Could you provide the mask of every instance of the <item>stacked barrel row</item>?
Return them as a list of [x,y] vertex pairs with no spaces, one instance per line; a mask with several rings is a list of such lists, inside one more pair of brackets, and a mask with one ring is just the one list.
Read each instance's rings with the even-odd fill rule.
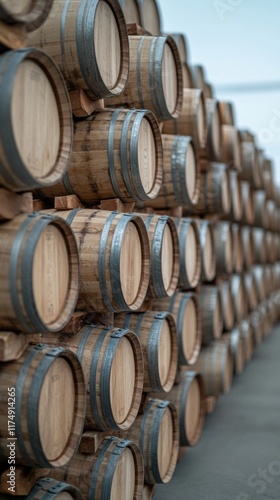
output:
[[[131,23],[139,24],[155,35],[161,32],[155,2],[56,0],[36,3],[36,8],[51,9],[44,23],[30,35],[30,49],[6,52],[1,56],[1,113],[0,184],[14,192],[32,191],[41,212],[19,216],[0,225],[2,267],[0,271],[0,329],[29,334],[30,344],[23,354],[0,366],[1,404],[0,464],[5,468],[8,458],[7,437],[16,436],[16,464],[31,468],[18,471],[16,494],[40,499],[45,493],[73,498],[148,498],[156,484],[169,482],[175,469],[179,446],[196,446],[203,428],[206,396],[217,396],[230,387],[234,366],[237,373],[242,371],[245,356],[248,361],[253,347],[270,329],[275,320],[280,287],[279,224],[280,197],[274,188],[272,165],[256,147],[252,134],[235,129],[231,105],[216,101],[200,66],[188,67],[187,48],[182,35],[154,36]],[[73,121],[68,92],[81,91],[97,108],[88,118]],[[33,11],[28,0],[21,13],[1,0],[0,15],[5,22],[26,22],[15,17]],[[76,332],[68,323],[74,311],[95,319]],[[9,414],[15,426],[7,425],[8,388],[14,388],[15,407]],[[79,198],[76,208],[67,211],[60,197]],[[123,206],[126,213],[108,210],[109,206]],[[99,99],[106,99],[105,109]]]

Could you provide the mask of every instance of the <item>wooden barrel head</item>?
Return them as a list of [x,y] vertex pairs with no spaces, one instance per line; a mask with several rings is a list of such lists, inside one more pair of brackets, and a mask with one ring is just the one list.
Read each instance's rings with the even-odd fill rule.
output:
[[72,368],[65,358],[57,357],[51,365],[44,379],[39,400],[38,417],[38,421],[40,439],[43,451],[45,455],[50,462],[54,462],[60,458],[63,454],[67,445],[73,424],[75,408],[75,385],[73,375]]
[[199,259],[197,235],[193,225],[190,224],[186,240],[185,266],[188,278],[189,283],[192,285],[196,285],[197,281],[198,267],[198,259]]
[[40,316],[46,325],[50,325],[56,321],[64,310],[66,298],[68,294],[70,278],[69,271],[69,257],[65,239],[57,226],[49,224],[43,231],[36,247],[33,259],[33,286],[35,305]]
[[183,320],[182,331],[182,345],[185,358],[188,360],[192,358],[197,342],[197,320],[198,322],[196,305],[191,298],[187,303],[185,308]]
[[191,382],[187,398],[186,406],[185,427],[185,433],[189,440],[192,441],[196,438],[198,428],[200,424],[201,412],[201,391],[199,383],[196,377]]
[[123,237],[120,258],[120,278],[122,294],[128,306],[132,305],[136,300],[138,295],[142,277],[142,273],[143,259],[141,241],[137,227],[132,221],[128,223]]
[[174,264],[172,256],[174,252],[173,237],[169,224],[166,224],[164,230],[162,241],[161,263],[162,269],[162,276],[165,289],[169,290],[171,283],[173,275],[173,268]]
[[173,419],[172,413],[169,408],[167,408],[163,415],[160,426],[159,433],[157,453],[158,465],[160,475],[163,479],[168,472],[170,468],[170,461],[173,456],[174,442]]
[[119,458],[117,464],[113,477],[111,492],[110,498],[107,500],[119,500],[121,496],[121,500],[132,500],[135,496],[135,481],[136,477],[135,464],[135,460],[131,451],[128,447],[122,453]]
[[138,7],[137,0],[122,0],[118,3],[120,3],[123,10],[124,16],[127,24],[133,24],[135,23],[141,26],[141,22],[140,15]]
[[221,187],[222,195],[222,204],[224,213],[228,214],[230,210],[231,202],[231,196],[230,189],[229,178],[227,172],[224,172],[224,174],[222,180],[222,189]]
[[141,10],[141,24],[143,28],[149,32],[154,35],[158,35],[161,33],[159,12],[155,0],[138,0]]
[[94,41],[95,51],[98,68],[102,79],[108,89],[116,88],[121,69],[121,59],[122,55],[120,35],[119,30],[114,13],[109,3],[103,0],[100,0],[97,7],[96,11],[94,29]]
[[159,377],[163,388],[169,378],[170,374],[170,367],[172,360],[172,342],[170,325],[168,321],[164,320],[161,330],[161,332],[158,353],[158,361]]
[[139,171],[142,184],[144,189],[147,194],[154,188],[155,179],[156,175],[157,161],[157,157],[155,140],[153,130],[149,121],[144,117],[141,123],[139,135],[138,140],[138,157]]
[[171,48],[169,44],[165,42],[164,48],[162,64],[162,76],[163,90],[167,108],[172,115],[175,111],[177,106],[178,94],[177,68],[176,62]]
[[17,0],[1,0],[1,7],[3,7],[6,11],[10,13],[14,16],[22,16],[27,14],[31,11],[34,6],[34,0],[20,0],[20,2]]
[[134,398],[135,374],[136,373],[135,358],[132,346],[128,339],[127,340],[124,336],[119,343],[112,363],[110,377],[110,398],[112,413],[117,424],[120,425],[126,420],[130,412],[132,403]]
[[186,173],[185,177],[186,183],[186,188],[189,195],[190,200],[194,201],[197,195],[197,168],[195,155],[192,143],[190,143],[187,150],[186,159]]
[[17,71],[12,92],[12,105],[11,114],[13,131],[17,148],[22,160],[30,174],[38,178],[43,178],[49,175],[53,169],[57,160],[60,146],[60,119],[56,96],[48,76],[39,65],[30,59],[26,59],[21,62]]

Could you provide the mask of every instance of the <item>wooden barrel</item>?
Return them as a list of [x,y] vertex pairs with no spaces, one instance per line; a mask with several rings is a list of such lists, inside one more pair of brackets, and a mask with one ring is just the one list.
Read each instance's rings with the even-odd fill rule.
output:
[[148,200],[144,203],[138,203],[139,207],[146,205],[155,208],[169,208],[181,206],[189,210],[195,206],[198,200],[200,188],[200,176],[195,149],[191,137],[183,136],[162,135],[163,153],[163,179],[161,187],[156,198],[152,200]]
[[254,342],[253,331],[248,320],[244,320],[240,323],[239,328],[240,334],[243,340],[244,357],[245,361],[245,362],[249,362],[251,360],[253,353],[254,346]]
[[79,250],[81,283],[77,306],[79,310],[104,312],[108,311],[116,312],[137,310],[142,304],[146,296],[149,280],[150,256],[147,231],[141,218],[135,214],[124,214],[116,211],[112,212],[103,210],[81,209],[75,209],[71,211],[59,211],[59,216],[66,220],[73,231],[76,238]]
[[242,181],[240,183],[241,187],[242,205],[242,216],[241,221],[245,224],[249,224],[249,225],[253,224],[255,215],[255,211],[257,207],[257,203],[256,203],[254,194],[257,192],[253,192],[249,183],[250,182]]
[[257,294],[258,302],[260,303],[265,300],[266,296],[267,289],[267,285],[265,271],[264,267],[261,265],[255,265],[251,267],[253,275],[254,275],[257,288]]
[[193,82],[192,75],[190,67],[186,62],[182,62],[183,81],[183,86],[184,90],[185,88],[190,89],[194,87]]
[[54,0],[21,0],[20,2],[16,1],[6,0],[0,0],[0,19],[6,23],[11,24],[22,24],[28,32],[33,31],[44,23],[50,12]]
[[135,314],[120,314],[115,316],[114,324],[119,327],[128,328],[134,332],[139,339],[143,351],[144,367],[144,384],[143,391],[148,392],[155,391],[168,392],[172,389],[176,376],[178,360],[178,346],[176,325],[172,315],[166,312],[161,312],[147,311],[147,312]]
[[234,251],[233,244],[234,244],[232,228],[230,223],[225,221],[222,221],[215,223],[214,228],[215,239],[216,255],[216,274],[219,275],[230,274],[233,270],[233,262],[234,258],[233,251]]
[[179,51],[180,57],[180,59],[182,63],[188,63],[189,57],[189,53],[188,42],[185,34],[183,33],[169,33],[169,36],[173,36],[172,37],[176,43]]
[[211,161],[216,161],[218,162],[222,160],[222,130],[220,113],[219,108],[219,102],[215,99],[206,98],[206,104],[207,126],[208,131],[207,134],[206,149],[204,153],[201,153],[205,156]]
[[152,484],[168,483],[171,479],[176,466],[179,446],[179,425],[177,412],[173,404],[168,401],[164,401],[157,399],[149,399],[143,415],[138,416],[134,424],[128,431],[122,432],[122,436],[135,442],[139,445],[143,455],[144,463],[144,473],[145,483]]
[[168,398],[174,405],[178,413],[179,421],[180,446],[189,446],[191,447],[196,446],[200,439],[203,428],[205,415],[204,402],[204,390],[203,381],[201,375],[195,372],[184,369],[181,369],[179,376],[179,383],[175,385],[168,395],[152,394],[151,397],[156,397],[160,399]]
[[211,213],[223,215],[228,215],[230,210],[231,201],[230,190],[230,181],[229,172],[225,164],[211,162],[208,166],[207,171],[202,173],[201,178],[202,176],[202,199],[198,205],[199,210],[204,213]]
[[0,56],[0,111],[1,115],[0,132],[0,184],[14,191],[22,191],[45,186],[59,181],[65,171],[70,157],[72,145],[72,114],[68,94],[62,76],[54,62],[44,53],[40,50],[32,49],[24,49],[19,51],[9,51]]
[[221,297],[222,307],[223,327],[224,331],[229,331],[233,328],[234,322],[234,306],[232,293],[231,288],[229,281],[225,280],[222,280],[219,285],[220,293]]
[[242,234],[243,236],[243,229],[241,225],[239,224],[232,224],[233,242],[233,268],[236,273],[238,273],[242,272],[244,265],[244,252]]
[[70,318],[76,305],[79,288],[79,259],[77,245],[72,231],[64,221],[57,217],[49,215],[35,213],[28,215],[18,215],[12,220],[1,224],[0,231],[1,244],[0,249],[0,259],[2,263],[0,274],[0,299],[1,303],[0,316],[0,329],[20,330],[29,333],[49,331],[55,332],[63,328]]
[[173,219],[167,216],[160,216],[152,214],[148,215],[144,214],[137,214],[141,217],[145,224],[148,235],[150,246],[150,275],[149,286],[147,296],[150,298],[159,298],[173,295],[177,287],[179,276],[179,268],[180,264],[179,255],[179,240],[177,230]]
[[176,218],[175,223],[179,235],[180,255],[180,269],[179,286],[183,289],[192,289],[196,287],[200,281],[201,271],[201,254],[198,229],[195,221],[187,218]]
[[141,18],[141,26],[147,31],[154,35],[160,35],[161,31],[161,24],[160,13],[158,4],[157,0],[137,0],[140,12]]
[[154,300],[151,307],[155,310],[167,311],[173,315],[176,323],[178,340],[179,358],[179,365],[192,365],[195,363],[200,351],[201,345],[201,326],[199,305],[197,295],[193,293],[188,293],[176,292],[170,300],[170,298]]
[[257,264],[265,264],[267,260],[267,252],[266,237],[264,229],[260,228],[253,228],[252,231],[253,242],[254,248],[254,263]]
[[263,179],[264,189],[266,192],[267,197],[270,199],[274,199],[275,195],[274,176],[274,171],[273,162],[265,157],[263,164],[262,173]]
[[234,304],[235,321],[240,321],[246,316],[248,312],[248,302],[246,290],[244,282],[244,278],[243,275],[237,274],[233,274],[230,279],[232,293]]
[[76,487],[69,484],[63,482],[59,482],[51,478],[42,478],[37,482],[28,495],[28,500],[40,500],[45,497],[45,499],[52,500],[83,500],[83,497],[80,491]]
[[263,327],[262,320],[263,320],[261,312],[257,309],[256,310],[252,312],[249,316],[249,322],[252,329],[254,342],[254,347],[258,346],[261,343],[263,334]]
[[200,65],[192,65],[191,70],[192,68],[192,74],[194,83],[194,87],[203,91],[204,90],[204,86],[206,79],[205,69],[204,66]]
[[252,265],[254,261],[255,255],[254,243],[252,231],[252,228],[251,228],[247,226],[242,226],[242,241],[243,247],[244,267],[248,270]]
[[231,102],[220,101],[219,105],[220,109],[221,121],[222,125],[226,125],[233,126],[235,125],[235,121],[234,104]]
[[206,106],[203,93],[200,89],[189,89],[183,88],[183,106],[179,117],[175,120],[164,122],[162,130],[163,134],[170,134],[186,136],[191,136],[197,150],[198,152],[205,147],[207,135],[207,125]]
[[198,294],[198,298],[200,307],[201,315],[202,343],[206,345],[210,343],[211,340],[220,338],[222,333],[223,326],[222,305],[221,297],[219,288],[216,286],[202,286]]
[[237,222],[241,221],[243,208],[242,203],[242,193],[240,181],[239,181],[237,172],[233,171],[229,171],[229,176],[231,200],[230,215],[233,220]]
[[238,132],[234,126],[222,124],[221,128],[222,138],[222,151],[221,158],[223,162],[238,170],[242,169],[241,168],[241,143],[240,138]]
[[178,48],[172,37],[166,36],[138,36],[130,35],[129,40],[130,62],[128,83],[124,92],[120,96],[109,99],[106,103],[109,106],[128,106],[129,108],[148,109],[154,113],[159,121],[162,121],[177,118],[181,111],[182,107],[183,83],[182,70]]
[[266,195],[265,191],[261,190],[257,190],[259,191],[255,191],[255,207],[254,220],[254,224],[259,227],[266,228],[268,227],[269,223],[267,210],[267,206],[266,201],[267,203]]
[[122,8],[126,23],[127,24],[137,24],[141,27],[141,21],[140,12],[137,0],[118,0]]
[[143,358],[140,343],[136,335],[126,328],[105,327],[101,325],[87,325],[74,335],[62,334],[58,336],[45,335],[42,340],[49,344],[57,344],[74,352],[78,357],[83,369],[87,388],[87,406],[84,426],[86,430],[128,429],[133,423],[140,405],[143,387]]
[[265,204],[265,212],[266,210],[265,218],[264,220],[266,224],[266,228],[272,230],[272,231],[276,231],[278,230],[277,225],[279,218],[276,206],[276,203],[272,200],[266,199]]
[[235,375],[238,375],[242,373],[244,369],[245,360],[244,351],[244,340],[239,329],[234,327],[230,332],[223,335],[222,339],[229,344],[232,353],[233,361],[233,370]]
[[150,485],[144,484],[144,488],[143,493],[142,500],[152,500],[155,491],[156,485]]
[[244,273],[244,281],[246,292],[248,304],[248,308],[250,312],[255,310],[257,307],[258,303],[257,286],[255,276],[249,269],[248,271]]
[[107,499],[114,500],[133,500],[141,500],[143,491],[144,483],[143,458],[139,447],[134,443],[128,440],[110,436],[104,438],[97,450],[95,454],[87,454],[76,453],[67,468],[53,471],[52,476],[58,480],[68,482],[79,488],[85,499],[103,500]]
[[250,183],[253,187],[258,189],[260,187],[260,183],[259,170],[257,160],[257,151],[254,143],[249,141],[241,141],[241,157],[242,169],[239,173],[239,178]]
[[201,276],[202,281],[212,281],[214,278],[216,273],[215,240],[212,224],[207,220],[197,220],[196,221],[199,231],[200,242],[201,254],[202,257],[201,262],[202,263]]
[[68,169],[62,180],[54,186],[44,188],[38,194],[44,198],[51,199],[56,196],[76,194],[85,205],[93,205],[99,203],[103,199],[119,198],[123,203],[127,202],[152,199],[156,197],[161,187],[163,156],[161,137],[158,124],[153,114],[149,111],[100,109],[86,120],[76,122],[75,127],[73,151]]
[[54,0],[52,9],[49,17],[40,29],[33,33],[29,43],[33,46],[39,47],[46,51],[55,61],[59,65],[68,86],[69,90],[82,89],[93,99],[101,99],[107,97],[119,95],[124,89],[128,80],[129,68],[129,47],[128,38],[124,16],[121,8],[117,0],[92,0],[64,2],[60,0]]
[[[264,254],[265,252],[267,262],[271,263],[272,264],[277,261],[277,255],[279,242],[278,239],[278,234],[276,234],[271,231],[264,231],[264,245],[265,249]],[[255,229],[256,231],[260,231],[260,229]]]
[[215,99],[215,94],[213,85],[212,84],[208,82],[204,82],[203,93],[204,91],[205,98]]
[[194,370],[198,372],[202,375],[206,396],[214,396],[219,397],[220,395],[229,391],[231,386],[233,374],[233,360],[231,350],[229,346],[226,342],[216,341],[210,345],[202,349],[197,362],[194,366]]
[[[0,462],[6,464],[11,450],[15,452],[16,463],[31,467],[55,468],[65,466],[72,457],[78,446],[83,429],[85,412],[85,386],[82,368],[76,356],[70,351],[57,347],[52,348],[42,344],[35,346],[29,346],[21,358],[15,361],[6,363],[0,366],[0,388],[1,392],[0,415],[1,436],[0,441]],[[17,438],[15,449],[7,446],[11,430]],[[9,426],[7,422],[8,402],[11,416]]]

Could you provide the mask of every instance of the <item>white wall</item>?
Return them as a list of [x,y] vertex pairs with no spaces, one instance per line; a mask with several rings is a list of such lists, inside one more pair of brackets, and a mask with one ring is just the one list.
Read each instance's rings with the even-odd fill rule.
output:
[[[264,148],[268,157],[274,158],[276,179],[280,185],[280,0],[157,0],[161,10],[164,32],[184,32],[188,39],[191,65],[201,63],[206,67],[208,80],[216,87],[217,98],[230,100],[235,103],[237,123],[239,128],[250,128],[258,137],[260,147]],[[222,90],[222,84],[272,82],[279,82],[279,89],[274,90],[242,93],[236,91],[226,92]]]

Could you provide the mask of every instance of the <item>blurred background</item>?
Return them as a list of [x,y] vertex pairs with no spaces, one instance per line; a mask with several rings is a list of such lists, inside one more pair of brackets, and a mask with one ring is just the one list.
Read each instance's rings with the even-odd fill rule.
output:
[[265,149],[266,156],[274,160],[274,166],[277,183],[280,184],[280,31],[279,27],[280,11],[280,2],[276,0],[200,0],[193,1],[184,0],[158,0],[158,4],[161,10],[163,28],[165,32],[184,32],[187,38],[189,49],[189,64],[201,64],[205,66],[207,79],[214,87],[215,95],[221,100],[229,100],[234,102],[237,128],[246,128],[254,132],[258,140],[259,147]]

